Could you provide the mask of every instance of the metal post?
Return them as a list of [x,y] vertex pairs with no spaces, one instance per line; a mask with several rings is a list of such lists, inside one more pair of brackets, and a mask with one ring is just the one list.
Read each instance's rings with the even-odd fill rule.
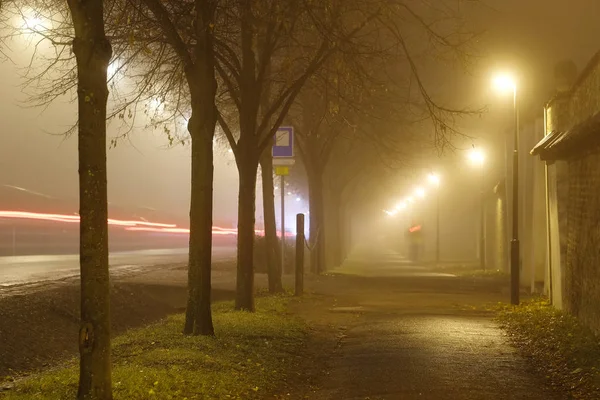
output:
[[284,183],[285,183],[284,175],[281,175],[281,267],[284,272],[285,270],[285,187]]
[[304,214],[297,214],[296,219],[296,246],[295,253],[296,251],[295,267],[295,296],[300,296],[303,294],[304,282],[304,246],[305,242],[304,231],[305,218]]
[[439,187],[437,192],[436,217],[436,264],[440,264],[440,200]]
[[520,268],[520,259],[519,224],[519,203],[518,199],[519,187],[519,162],[518,158],[519,138],[519,117],[517,95],[517,89],[515,85],[514,92],[514,121],[515,125],[514,130],[513,172],[513,212],[511,250],[511,302],[514,306],[519,304]]
[[[552,256],[551,233],[551,218],[550,205],[549,176],[548,163],[544,162],[545,182],[545,190],[546,224],[546,240],[547,246],[546,251],[547,275],[548,273],[547,284],[547,292],[550,304],[554,304],[553,297],[552,270]],[[547,108],[544,106],[544,136],[548,136],[548,123]]]
[[485,238],[486,234],[485,229],[485,202],[484,179],[484,172],[483,165],[481,165],[481,189],[480,220],[480,266],[482,270],[486,271],[486,242]]

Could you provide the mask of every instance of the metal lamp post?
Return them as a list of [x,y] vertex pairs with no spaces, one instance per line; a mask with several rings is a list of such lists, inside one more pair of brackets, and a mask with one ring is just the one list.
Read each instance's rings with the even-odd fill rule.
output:
[[520,268],[520,253],[519,230],[519,162],[518,158],[519,140],[519,119],[518,96],[517,86],[515,80],[508,76],[500,76],[495,79],[494,84],[499,90],[512,92],[513,96],[514,114],[514,137],[512,181],[513,185],[512,196],[512,233],[510,261],[511,283],[511,302],[514,306],[519,304]]

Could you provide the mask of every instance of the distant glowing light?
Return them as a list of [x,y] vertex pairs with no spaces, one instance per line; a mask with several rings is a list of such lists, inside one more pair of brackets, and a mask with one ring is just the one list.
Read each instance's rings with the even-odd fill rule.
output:
[[406,200],[407,203],[414,203],[414,198],[409,196]]
[[471,163],[477,166],[482,166],[485,160],[485,155],[482,150],[474,148],[469,152],[468,157]]
[[[117,59],[113,59],[109,64],[107,70],[107,77],[109,80],[115,78],[120,68],[120,61]],[[155,101],[155,99],[154,98],[151,102],[151,106],[153,101]]]
[[440,176],[436,174],[433,173],[428,175],[428,181],[432,184],[436,186],[439,186],[441,181]]
[[296,200],[298,202],[300,202],[302,199],[299,197],[297,197]]
[[292,195],[292,193],[291,192],[287,192],[287,195]]
[[500,92],[512,92],[516,91],[517,84],[515,79],[511,76],[507,74],[497,75],[493,80],[493,84],[494,88]]
[[407,206],[406,202],[403,201],[403,202],[398,203],[395,208],[397,209],[395,210],[401,211],[399,210],[404,210]]
[[396,210],[383,210],[385,214],[386,213],[389,216],[394,216],[398,213],[397,212]]
[[39,13],[32,9],[25,9],[20,16],[22,23],[20,29],[34,33],[34,32],[41,31],[47,29],[44,25],[47,25],[49,21],[41,16]]
[[409,232],[413,233],[421,230],[422,229],[421,225],[416,225],[418,226],[414,226],[409,228]]
[[419,187],[415,189],[415,195],[420,198],[424,198],[426,194],[425,190],[422,188]]

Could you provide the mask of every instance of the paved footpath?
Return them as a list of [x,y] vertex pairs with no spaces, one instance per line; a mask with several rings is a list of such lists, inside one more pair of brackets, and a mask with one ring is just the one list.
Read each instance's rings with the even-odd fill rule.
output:
[[511,345],[484,305],[508,300],[496,287],[483,285],[472,280],[432,272],[424,267],[411,265],[396,254],[380,250],[361,252],[348,261],[343,268],[312,282],[310,286],[318,305],[300,305],[298,311],[316,327],[327,327],[322,331],[337,332],[337,343],[335,351],[323,352],[320,363],[323,370],[323,376],[306,398],[340,400],[362,399],[381,400],[445,400],[541,399],[548,400],[569,398],[548,388],[543,378],[535,374],[528,360],[523,359]]

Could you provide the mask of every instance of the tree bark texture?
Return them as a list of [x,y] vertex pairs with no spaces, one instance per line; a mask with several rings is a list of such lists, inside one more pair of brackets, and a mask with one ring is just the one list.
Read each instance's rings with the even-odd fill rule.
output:
[[214,330],[211,311],[211,269],[213,186],[213,138],[216,120],[216,112],[208,110],[214,107],[214,103],[207,102],[197,105],[203,110],[196,115],[193,110],[189,123],[189,129],[192,139],[192,157],[190,219],[188,286],[188,298],[184,330],[184,334],[191,334],[214,335]]
[[327,230],[329,234],[328,241],[327,239],[328,246],[327,248],[330,252],[332,266],[337,267],[341,265],[343,261],[342,258],[342,248],[341,250],[342,242],[341,233],[342,203],[340,194],[336,192],[331,192],[328,203],[327,202],[324,214],[328,215],[330,223]]
[[240,153],[238,157],[239,185],[238,212],[238,232],[237,255],[237,279],[235,309],[239,310],[254,311],[254,267],[253,263],[254,255],[255,213],[255,202],[258,162],[257,158],[253,154],[252,148],[245,148],[240,145],[239,150],[243,149],[247,151]]
[[76,58],[78,79],[78,135],[80,243],[81,301],[81,322],[79,334],[80,364],[80,375],[77,399],[112,400],[110,350],[110,293],[108,259],[108,231],[106,147],[106,114],[108,93],[107,82],[107,69],[112,53],[111,45],[105,35],[102,0],[89,0],[84,2],[68,0],[75,31],[73,50]]
[[188,124],[192,145],[189,257],[188,272],[188,298],[184,330],[184,334],[214,335],[214,330],[211,311],[212,225],[213,201],[213,142],[218,112],[215,102],[217,83],[215,75],[215,59],[214,38],[212,29],[216,3],[197,1],[197,17],[198,41],[195,48],[196,56],[193,64],[186,67],[186,78],[190,89],[192,114]]
[[311,272],[319,274],[325,271],[325,227],[324,220],[323,175],[318,165],[307,166],[307,172],[309,187],[310,228],[311,256]]
[[275,211],[273,172],[272,159],[269,147],[260,158],[263,201],[263,209],[265,232],[265,237],[267,249],[268,285],[270,293],[277,293],[283,291],[282,278],[282,268],[281,263],[280,248],[278,244]]

